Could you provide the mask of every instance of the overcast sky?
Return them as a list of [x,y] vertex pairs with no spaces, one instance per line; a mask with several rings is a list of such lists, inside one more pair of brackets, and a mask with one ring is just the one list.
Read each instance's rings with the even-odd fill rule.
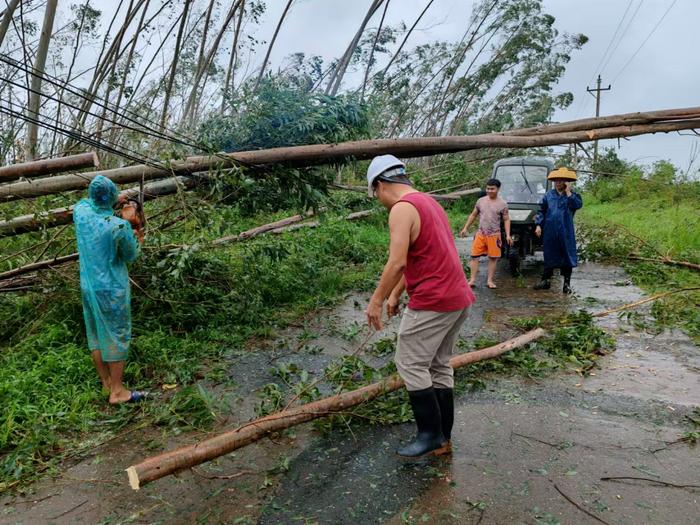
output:
[[[601,72],[604,87],[612,83],[612,89],[602,95],[601,115],[677,107],[700,106],[700,59],[697,49],[698,22],[700,18],[700,0],[544,0],[545,10],[556,18],[556,27],[560,32],[583,33],[591,39],[582,49],[574,54],[557,89],[574,93],[575,99],[570,108],[554,116],[557,121],[594,116],[595,102],[585,87],[594,87],[596,74]],[[370,4],[370,0],[298,0],[292,9],[278,39],[272,58],[273,65],[279,64],[287,54],[297,51],[330,59],[341,54]],[[458,40],[466,28],[473,4],[473,0],[436,0],[409,41],[414,45],[439,39]],[[661,159],[668,159],[685,169],[688,164],[692,146],[700,142],[700,138],[672,134],[637,137],[621,141],[621,157],[649,164]],[[395,25],[403,20],[410,25],[425,5],[426,0],[393,0],[388,10],[387,23]],[[268,11],[256,37],[268,40],[287,0],[267,0]],[[620,28],[603,65],[599,66],[621,20]],[[373,28],[378,24],[379,12],[370,23]],[[649,35],[667,11],[665,16],[653,34]],[[617,146],[617,141],[607,141],[608,145]]]

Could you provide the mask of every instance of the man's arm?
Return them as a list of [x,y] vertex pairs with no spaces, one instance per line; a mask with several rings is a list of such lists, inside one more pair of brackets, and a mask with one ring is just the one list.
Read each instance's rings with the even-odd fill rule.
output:
[[460,236],[464,237],[467,233],[472,224],[476,219],[479,214],[479,209],[475,206],[472,212],[469,216],[465,225],[460,232]]
[[511,221],[508,213],[508,209],[506,209],[503,216],[505,232],[506,234],[506,242],[511,246],[513,245],[513,241],[511,235]]
[[544,225],[546,213],[548,208],[547,195],[545,195],[540,202],[540,211],[536,214],[535,221],[536,226],[535,233],[538,237],[541,236],[542,230],[542,226]]
[[577,193],[572,192],[570,187],[567,183],[566,193],[568,200],[569,209],[572,211],[575,211],[583,207],[582,197]]
[[387,302],[387,315],[389,318],[394,316],[398,314],[398,307],[400,302],[401,296],[405,289],[405,277],[406,276],[402,275],[399,281],[391,292]]
[[402,278],[406,263],[408,250],[410,245],[411,231],[414,226],[418,224],[419,218],[417,210],[408,202],[400,202],[392,207],[389,216],[390,239],[389,256],[384,268],[379,282],[373,294],[366,311],[368,324],[378,330],[382,329],[381,316],[384,302]]

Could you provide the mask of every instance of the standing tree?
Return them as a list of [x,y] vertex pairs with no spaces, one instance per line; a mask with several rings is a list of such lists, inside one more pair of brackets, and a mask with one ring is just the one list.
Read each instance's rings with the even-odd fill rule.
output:
[[31,76],[30,86],[30,90],[27,107],[27,114],[30,120],[27,126],[26,151],[26,157],[29,161],[35,159],[37,154],[38,130],[38,124],[31,120],[39,120],[39,108],[41,100],[41,93],[42,81],[45,71],[46,61],[54,23],[58,0],[47,0],[43,23],[39,43],[35,60],[32,68],[33,72]]

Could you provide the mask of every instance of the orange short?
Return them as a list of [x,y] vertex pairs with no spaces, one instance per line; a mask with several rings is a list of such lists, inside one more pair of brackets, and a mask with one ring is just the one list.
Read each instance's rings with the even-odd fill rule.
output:
[[487,236],[478,231],[475,235],[471,250],[471,257],[479,257],[485,255],[492,258],[501,258],[501,246],[502,242],[500,233]]

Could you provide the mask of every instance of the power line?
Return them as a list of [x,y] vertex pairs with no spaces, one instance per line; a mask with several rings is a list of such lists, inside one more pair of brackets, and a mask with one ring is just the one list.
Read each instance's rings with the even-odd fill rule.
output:
[[602,56],[600,61],[596,67],[588,83],[592,82],[595,77],[596,73],[600,74],[602,72],[601,67],[606,58],[608,52],[611,48],[614,41],[625,19],[628,12],[634,1],[635,0],[630,0],[611,38],[605,51]]
[[[0,111],[8,115],[37,125],[43,128],[51,130],[80,142],[104,151],[127,159],[140,164],[145,164],[160,169],[167,170],[167,167],[158,162],[142,156],[136,152],[132,153],[126,152],[118,147],[114,147],[105,142],[85,136],[75,131],[50,123],[45,122],[25,114],[21,111],[16,111],[8,107],[0,106]],[[23,110],[24,108],[18,104],[10,102],[11,106],[19,107]]]
[[[57,98],[53,96],[45,94],[37,90],[30,88],[25,88],[33,93],[38,94],[44,98],[56,102],[61,102],[63,105],[73,109],[80,110],[78,106],[66,101],[61,101]],[[142,130],[123,124],[115,120],[105,117],[104,120],[122,128],[141,133],[145,133]],[[118,144],[109,140],[105,140],[103,141],[117,148],[121,147],[125,150],[138,155],[141,155],[141,153]],[[11,85],[24,89],[24,86],[9,79],[0,77],[1,80]],[[86,113],[97,118],[102,118],[94,112],[87,111]],[[72,131],[78,136],[85,136],[82,131],[76,130]],[[160,161],[150,159],[146,156],[143,157],[153,163],[159,162]],[[149,132],[144,134],[151,135]]]
[[605,62],[602,66],[600,72],[607,68],[616,52],[631,26],[637,15],[644,1],[645,0],[640,0],[639,3],[621,34],[616,44]]
[[674,0],[658,21],[654,27],[637,49],[614,78],[613,81],[617,80],[637,55],[639,52],[656,31],[667,15],[677,2],[677,0]]
[[[84,92],[67,81],[62,80],[45,72],[41,73],[36,71],[32,68],[26,66],[6,55],[0,53],[0,61],[31,75],[39,77],[48,83],[61,88],[78,97],[83,100],[89,101],[99,107],[107,110],[111,112],[115,115],[143,128],[139,132],[163,139],[169,142],[179,144],[210,153],[212,152],[204,145],[200,143],[193,142],[191,138],[179,132],[175,131],[170,134],[144,124],[146,122],[158,126],[160,125],[131,110],[126,109],[122,113],[119,108],[109,107],[113,105],[103,98],[96,95],[92,96],[87,96]],[[140,119],[140,120],[127,116],[127,113],[134,115]],[[183,137],[185,139],[178,138],[178,136]]]
[[[45,72],[40,73],[3,54],[0,54],[0,61],[31,75],[38,77],[50,84],[64,89],[83,100],[90,101],[97,106],[110,111],[117,116],[142,127],[154,136],[167,140],[167,141],[200,149],[202,148],[189,142],[184,141],[176,137],[146,126],[141,122],[130,117],[116,109],[109,107],[110,102],[101,103],[102,98],[97,96],[89,97],[66,81],[64,81]],[[130,110],[126,110],[130,113],[136,114]],[[140,130],[143,134],[147,131]]]
[[[623,23],[630,8],[635,0],[630,0],[620,19],[614,32],[598,64],[592,73],[587,85],[591,83],[595,79],[596,73],[599,74],[602,72],[602,66]],[[610,57],[612,57],[629,26],[631,22],[634,18],[643,0],[640,0],[636,10],[620,37],[615,48],[610,54]],[[582,97],[577,109],[576,114],[577,118],[580,115],[588,100],[586,97]]]
[[[128,129],[173,143],[189,147],[223,159],[231,163],[232,159],[212,150],[204,144],[190,142],[190,138],[180,132],[174,132],[174,135],[167,134],[145,125],[141,122],[130,117],[116,109],[109,107],[110,102],[99,96],[89,97],[81,92],[70,83],[57,78],[45,72],[40,73],[1,53],[0,54],[0,61],[27,73],[41,78],[50,84],[64,89],[82,100],[88,100],[97,106],[112,112],[113,114],[137,125],[144,129],[133,128],[119,122],[105,118],[102,120],[107,120],[117,125]],[[240,161],[233,161],[242,166],[251,167]],[[142,119],[158,126],[160,125],[148,119]],[[179,135],[188,139],[187,141],[180,139],[175,135]],[[86,111],[87,114],[102,118],[96,114]],[[124,111],[138,116],[138,114],[130,110]],[[49,99],[49,95],[41,94]],[[83,109],[72,106],[80,111]],[[148,161],[150,165],[154,161]],[[24,86],[19,86],[24,90]],[[105,103],[100,102],[104,99]],[[62,102],[67,105],[66,101]]]

